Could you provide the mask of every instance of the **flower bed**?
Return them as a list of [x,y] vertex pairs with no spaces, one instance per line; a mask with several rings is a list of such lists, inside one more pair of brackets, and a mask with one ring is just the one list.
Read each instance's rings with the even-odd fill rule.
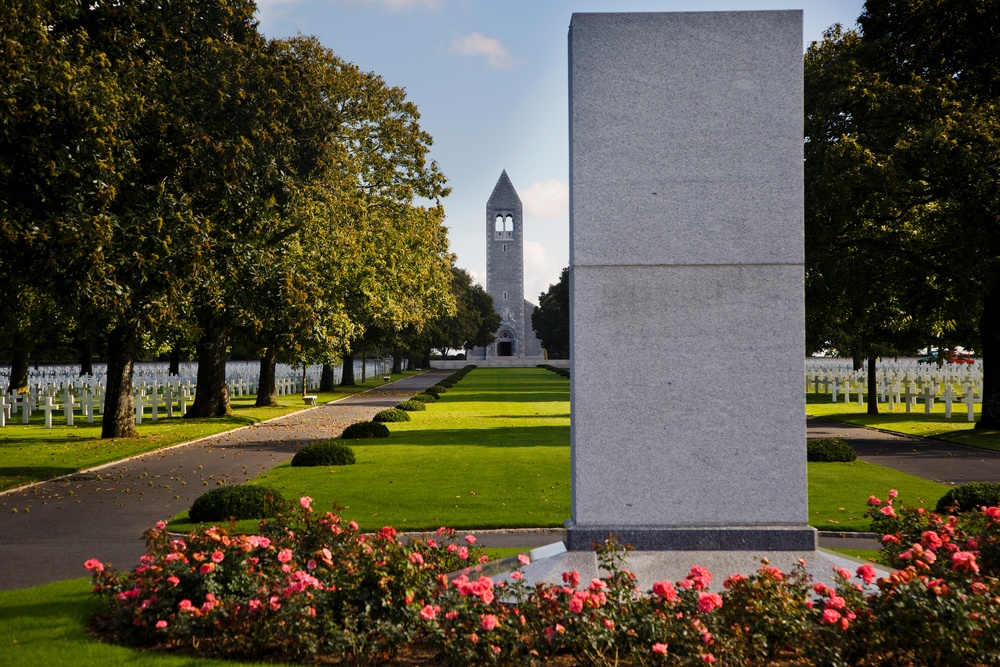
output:
[[[766,563],[752,576],[732,575],[713,589],[711,572],[696,565],[682,582],[660,581],[647,592],[636,591],[634,575],[621,567],[625,551],[610,543],[598,552],[608,576],[583,583],[576,572],[563,573],[563,582],[526,585],[517,569],[506,584],[475,572],[483,558],[470,535],[463,543],[444,527],[433,537],[401,542],[391,527],[369,536],[332,513],[314,514],[309,497],[301,499],[296,511],[261,524],[259,535],[230,535],[217,527],[177,540],[161,524],[147,533],[149,552],[135,571],[116,573],[94,560],[88,562],[105,609],[95,624],[109,640],[138,646],[233,658],[335,662],[366,665],[389,661],[400,653],[423,656],[434,665],[831,665],[1000,665],[1000,589],[995,578],[1000,537],[1000,507],[962,517],[942,516],[916,508],[896,508],[890,500],[871,499],[874,524],[885,531],[886,561],[899,569],[879,580],[871,564],[837,572],[835,587],[811,581],[803,566],[786,573]],[[446,574],[470,567],[459,576]]]

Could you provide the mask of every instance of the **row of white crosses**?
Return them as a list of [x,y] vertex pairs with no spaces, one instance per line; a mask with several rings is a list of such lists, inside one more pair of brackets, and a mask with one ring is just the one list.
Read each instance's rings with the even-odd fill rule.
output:
[[938,399],[944,401],[946,418],[951,418],[954,403],[965,404],[968,421],[974,421],[974,406],[982,400],[983,380],[981,365],[948,364],[940,368],[934,365],[923,366],[910,362],[893,362],[882,364],[876,371],[877,387],[869,387],[866,369],[854,371],[849,361],[833,362],[825,360],[821,363],[809,360],[806,372],[807,391],[828,394],[833,402],[840,400],[850,402],[853,395],[861,406],[874,390],[876,402],[886,403],[889,410],[894,411],[897,403],[903,403],[906,413],[912,413],[918,401],[923,401],[925,414],[929,414]]
[[[10,395],[2,391],[9,385],[10,368],[0,367],[0,427],[16,421],[27,425],[32,412],[44,412],[45,428],[52,428],[53,417],[61,414],[68,426],[74,426],[76,414],[93,424],[95,414],[104,414],[106,371],[105,365],[95,365],[94,374],[81,377],[77,366],[47,366],[30,372],[28,392]],[[133,377],[136,424],[141,424],[146,414],[154,421],[183,414],[193,399],[197,375],[197,363],[181,364],[180,375],[169,375],[167,363],[136,363]],[[256,395],[259,375],[259,361],[246,362],[227,362],[227,388],[231,396]],[[302,392],[302,368],[278,363],[275,373],[277,395],[288,395]],[[318,389],[323,366],[313,365],[306,368],[306,391]],[[370,376],[378,376],[386,370],[388,360],[370,359],[366,370]],[[339,381],[339,368],[335,368],[335,381]]]

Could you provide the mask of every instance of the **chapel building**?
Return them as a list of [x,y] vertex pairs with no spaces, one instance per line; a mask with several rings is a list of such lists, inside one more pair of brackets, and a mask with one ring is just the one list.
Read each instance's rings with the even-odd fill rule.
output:
[[536,306],[524,298],[523,243],[523,220],[522,203],[504,169],[486,205],[487,269],[486,290],[493,298],[495,308],[503,320],[495,334],[494,342],[485,348],[477,347],[467,356],[471,360],[544,360],[542,345],[531,324],[531,316]]

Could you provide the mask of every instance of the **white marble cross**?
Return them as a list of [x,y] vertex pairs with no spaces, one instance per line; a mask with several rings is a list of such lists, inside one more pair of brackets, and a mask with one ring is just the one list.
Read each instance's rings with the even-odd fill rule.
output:
[[945,404],[945,417],[950,420],[952,413],[952,405],[957,397],[953,385],[951,381],[947,381],[945,384],[945,388],[943,396],[943,400]]
[[165,406],[168,418],[173,418],[174,404],[175,397],[173,393],[173,388],[171,384],[167,383],[164,388],[163,399],[164,397]]
[[63,410],[69,427],[74,425],[74,409],[80,407],[80,403],[77,403],[72,393],[68,389],[65,393]]
[[906,413],[910,413],[915,404],[915,401],[918,395],[914,392],[910,382],[905,382],[905,389],[903,392],[903,398],[905,402],[905,409]]
[[81,405],[88,424],[92,424],[94,416],[94,409],[97,404],[95,402],[93,393],[89,390],[85,390],[83,397],[81,400]]
[[8,412],[10,405],[6,399],[6,394],[0,391],[0,427],[5,427],[8,416]]
[[927,383],[923,388],[920,396],[924,403],[924,414],[930,414],[932,408],[935,403],[936,389],[931,383]]
[[967,407],[967,420],[971,422],[975,421],[974,413],[975,399],[974,384],[971,382],[963,383],[963,401]]
[[158,385],[153,384],[150,400],[150,404],[152,411],[152,421],[158,421],[158,410],[160,406],[164,404],[163,398],[159,391]]
[[61,406],[54,404],[52,396],[46,396],[44,402],[39,409],[45,413],[45,428],[50,429],[52,428],[52,412],[59,410]]
[[146,396],[139,391],[137,391],[134,396],[135,412],[135,423],[138,425],[142,424],[143,414],[144,408],[150,404]]

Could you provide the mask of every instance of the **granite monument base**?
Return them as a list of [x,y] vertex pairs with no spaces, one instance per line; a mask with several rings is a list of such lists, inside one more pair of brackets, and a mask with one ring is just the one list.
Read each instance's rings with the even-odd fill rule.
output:
[[808,526],[753,526],[680,528],[660,527],[612,526],[576,526],[571,520],[567,525],[567,548],[571,551],[593,550],[595,544],[603,544],[611,535],[622,545],[628,544],[641,551],[734,551],[738,550],[795,551],[814,551],[817,547],[817,530]]

